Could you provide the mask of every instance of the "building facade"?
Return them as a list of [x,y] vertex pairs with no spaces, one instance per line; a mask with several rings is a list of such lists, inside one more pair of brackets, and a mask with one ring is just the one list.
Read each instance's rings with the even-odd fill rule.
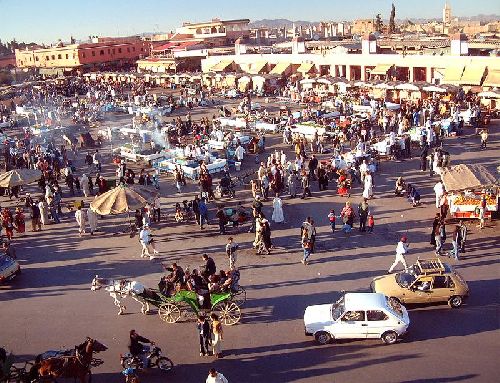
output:
[[451,52],[445,55],[423,54],[413,55],[391,54],[382,54],[378,52],[377,41],[365,37],[361,53],[353,54],[338,51],[325,52],[317,54],[302,51],[298,49],[292,49],[292,54],[242,54],[215,56],[210,56],[202,61],[202,68],[203,72],[218,71],[223,66],[227,68],[237,68],[241,71],[246,71],[257,63],[270,69],[269,74],[284,75],[286,71],[299,74],[303,77],[315,77],[319,75],[329,75],[355,81],[366,81],[375,79],[384,80],[397,80],[409,82],[423,81],[436,84],[447,83],[458,85],[479,85],[489,77],[494,85],[496,81],[496,75],[500,70],[500,59],[495,56],[467,56],[467,43],[463,35],[458,35],[457,40],[452,39]]
[[134,63],[137,59],[149,55],[150,47],[149,43],[138,38],[96,38],[91,42],[65,45],[60,43],[56,46],[45,48],[41,48],[22,50],[16,50],[16,66],[23,69],[34,68],[65,68],[69,70],[80,68],[96,69],[103,66],[113,65],[118,67]]
[[354,21],[351,29],[351,33],[354,35],[362,35],[375,32],[376,30],[375,20],[371,19],[359,19]]
[[[228,44],[233,44],[238,38],[242,38],[246,39],[250,37],[250,31],[249,27],[250,19],[227,20],[213,19],[210,22],[194,23],[185,22],[181,27],[176,28],[176,35],[180,35],[188,38],[206,42],[212,39],[217,39],[220,41],[224,41]],[[172,38],[175,39],[175,34]]]

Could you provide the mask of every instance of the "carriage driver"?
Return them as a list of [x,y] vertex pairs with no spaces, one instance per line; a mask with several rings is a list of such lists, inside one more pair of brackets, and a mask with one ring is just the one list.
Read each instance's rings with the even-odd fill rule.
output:
[[130,332],[130,337],[128,347],[131,354],[135,357],[140,357],[143,364],[143,368],[149,368],[149,362],[147,357],[147,353],[149,350],[149,346],[145,346],[144,344],[154,345],[154,343],[148,339],[141,336],[133,329]]

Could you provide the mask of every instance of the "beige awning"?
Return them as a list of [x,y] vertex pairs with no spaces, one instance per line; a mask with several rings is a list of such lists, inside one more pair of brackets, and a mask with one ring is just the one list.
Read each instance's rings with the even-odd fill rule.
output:
[[217,72],[221,72],[234,63],[234,61],[221,61],[210,69],[212,71]]
[[153,202],[158,193],[155,189],[139,185],[130,186],[120,185],[103,194],[96,196],[90,205],[90,208],[97,213],[101,215],[105,215],[125,213],[131,211],[142,208],[147,204]]
[[483,83],[483,86],[494,87],[500,87],[500,69],[488,69],[488,73]]
[[464,66],[450,66],[446,68],[444,77],[442,81],[444,83],[459,83],[461,79],[462,75],[464,71]]
[[387,73],[391,68],[394,65],[392,64],[377,64],[376,67],[371,70],[370,75],[387,75]]
[[282,62],[284,63],[279,63],[271,70],[270,74],[282,75],[291,65],[292,64],[288,63]]
[[266,61],[261,61],[256,63],[251,65],[251,66],[247,72],[251,74],[258,74],[266,67],[267,63]]
[[303,74],[309,73],[313,68],[314,66],[314,64],[310,63],[302,63],[297,70],[297,72],[299,72]]
[[497,184],[497,180],[495,176],[486,169],[483,165],[473,164],[469,165],[461,164],[452,167],[449,169],[445,169],[441,175],[441,179],[445,188],[449,192],[486,187]]
[[463,85],[480,85],[483,79],[486,67],[484,66],[476,66],[470,65],[472,66],[466,66],[461,78],[460,83]]
[[23,185],[27,185],[40,179],[42,175],[41,171],[37,169],[28,169],[22,168],[20,169],[15,169],[0,175],[0,187],[6,188],[11,187]]

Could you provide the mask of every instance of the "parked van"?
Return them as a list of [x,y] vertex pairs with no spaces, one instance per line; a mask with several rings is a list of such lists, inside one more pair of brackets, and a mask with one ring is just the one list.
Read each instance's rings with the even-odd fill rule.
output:
[[406,332],[410,322],[406,308],[400,304],[397,300],[389,298],[382,294],[374,293],[345,293],[336,303],[310,306],[306,308],[304,316],[305,332],[306,336],[314,336],[317,342],[324,345],[335,339],[363,339],[380,338],[387,344],[394,344]]

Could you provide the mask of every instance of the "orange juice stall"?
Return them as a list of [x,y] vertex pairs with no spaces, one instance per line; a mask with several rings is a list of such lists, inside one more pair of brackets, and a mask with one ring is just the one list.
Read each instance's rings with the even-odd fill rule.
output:
[[484,197],[486,205],[484,216],[486,218],[491,219],[493,213],[498,211],[498,202],[499,194],[497,178],[483,165],[470,165],[460,164],[444,171],[441,175],[442,182],[448,194],[448,200],[451,217],[460,219],[464,218],[469,219],[479,218],[479,214],[482,200]]

